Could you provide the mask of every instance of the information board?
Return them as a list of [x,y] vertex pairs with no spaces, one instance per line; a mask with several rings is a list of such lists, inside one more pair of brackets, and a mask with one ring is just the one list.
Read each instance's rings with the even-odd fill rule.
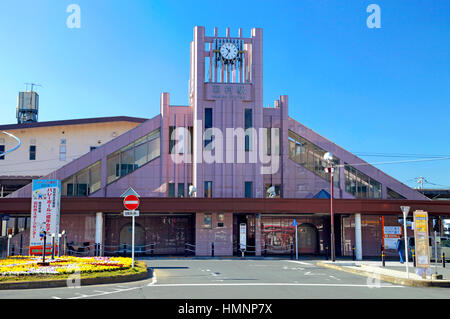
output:
[[418,210],[414,212],[414,216],[415,230],[414,228],[415,244],[416,267],[425,270],[430,267],[430,261],[428,231],[428,216],[427,212]]

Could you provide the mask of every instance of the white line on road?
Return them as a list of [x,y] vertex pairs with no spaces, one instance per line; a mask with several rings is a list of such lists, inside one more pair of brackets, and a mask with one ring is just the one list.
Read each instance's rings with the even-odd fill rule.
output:
[[[180,287],[187,286],[185,287],[194,286],[314,286],[335,287],[358,287],[371,288],[371,285],[353,284],[318,284],[296,283],[227,283],[223,284],[215,283],[193,283],[191,284],[161,284],[151,286],[153,287]],[[405,288],[402,286],[386,285],[384,286],[379,286],[379,288]]]
[[147,286],[151,286],[156,284],[157,280],[155,271],[153,271],[153,275],[152,280]]
[[299,264],[311,266],[311,264],[305,262],[297,261],[289,260],[288,262],[298,263]]

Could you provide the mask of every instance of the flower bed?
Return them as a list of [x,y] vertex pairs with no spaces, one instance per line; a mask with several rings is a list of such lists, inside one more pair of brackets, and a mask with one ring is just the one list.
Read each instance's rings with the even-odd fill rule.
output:
[[79,257],[69,256],[55,257],[55,259],[45,259],[49,262],[49,266],[42,266],[37,264],[42,261],[42,257],[28,256],[14,256],[6,259],[0,259],[0,276],[21,276],[44,275],[59,275],[75,273],[90,273],[114,271],[127,269],[131,268],[131,258],[117,257]]

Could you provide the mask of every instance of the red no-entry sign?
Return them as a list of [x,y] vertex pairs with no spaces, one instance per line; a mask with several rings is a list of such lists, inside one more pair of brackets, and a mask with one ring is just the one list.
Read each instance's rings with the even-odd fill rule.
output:
[[136,210],[139,206],[139,199],[137,196],[133,195],[129,195],[125,197],[123,201],[125,208],[129,210]]

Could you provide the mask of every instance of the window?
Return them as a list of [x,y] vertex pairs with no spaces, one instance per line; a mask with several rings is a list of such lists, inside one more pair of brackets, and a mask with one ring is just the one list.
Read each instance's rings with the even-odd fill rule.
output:
[[156,129],[143,137],[111,154],[107,158],[107,183],[110,183],[130,173],[156,158],[160,156],[160,129]]
[[254,197],[252,195],[252,189],[253,183],[250,181],[246,181],[245,184],[245,198],[250,198]]
[[273,198],[280,198],[281,196],[281,189],[280,184],[270,185],[272,184],[265,184],[265,197],[267,198],[271,197],[270,193],[268,193],[269,188],[274,185],[275,195]]
[[[183,127],[178,127],[178,129],[174,126],[169,126],[169,154],[184,154],[185,147],[186,129]],[[178,146],[177,144],[178,141]]]
[[245,109],[244,129],[245,131],[245,151],[250,151],[251,147],[251,140],[252,136],[251,135],[251,130],[247,131],[247,129],[249,129],[253,127],[252,122],[252,109]]
[[191,126],[192,127],[188,127],[189,134],[188,147],[189,154],[192,154],[193,152],[193,127]]
[[280,139],[279,128],[267,128],[267,133],[266,131],[267,136],[266,145],[266,151],[268,156],[272,155],[272,136],[273,134],[274,146],[274,155],[280,155]]
[[205,131],[204,144],[205,149],[211,149],[212,147],[212,142],[213,138],[211,130],[207,129],[212,129],[213,125],[212,112],[212,108],[205,108],[205,112],[204,131]]
[[175,197],[175,183],[168,183],[168,197]]
[[175,153],[175,149],[176,139],[174,134],[175,128],[175,126],[169,126],[169,154],[173,154]]
[[185,197],[184,184],[185,183],[178,183],[178,191],[177,195],[178,193],[177,197]]
[[381,184],[353,167],[345,163],[345,191],[353,195],[358,198],[381,198]]
[[34,145],[30,145],[29,150],[29,159],[32,160],[36,160],[36,146]]
[[80,171],[66,179],[62,183],[62,195],[67,196],[87,196],[100,189],[101,187],[101,162],[99,161]]
[[65,161],[66,159],[66,139],[62,139],[60,140],[59,153],[59,157],[60,161]]
[[406,197],[402,196],[402,195],[389,188],[387,188],[387,198],[390,199],[406,199]]
[[204,197],[207,198],[212,198],[212,181],[205,181],[204,184]]
[[[326,151],[300,136],[289,130],[289,158],[319,176],[328,181],[330,181],[330,173],[325,172],[324,168],[327,167],[327,162],[323,158]],[[333,174],[334,182],[334,187],[340,187],[339,178],[340,180],[339,167],[336,165],[339,165],[339,159],[335,157],[334,158],[333,162],[336,167]]]
[[[0,145],[0,154],[4,153],[5,151],[5,145]],[[5,155],[1,156],[0,155],[0,160],[4,160],[5,159]]]

